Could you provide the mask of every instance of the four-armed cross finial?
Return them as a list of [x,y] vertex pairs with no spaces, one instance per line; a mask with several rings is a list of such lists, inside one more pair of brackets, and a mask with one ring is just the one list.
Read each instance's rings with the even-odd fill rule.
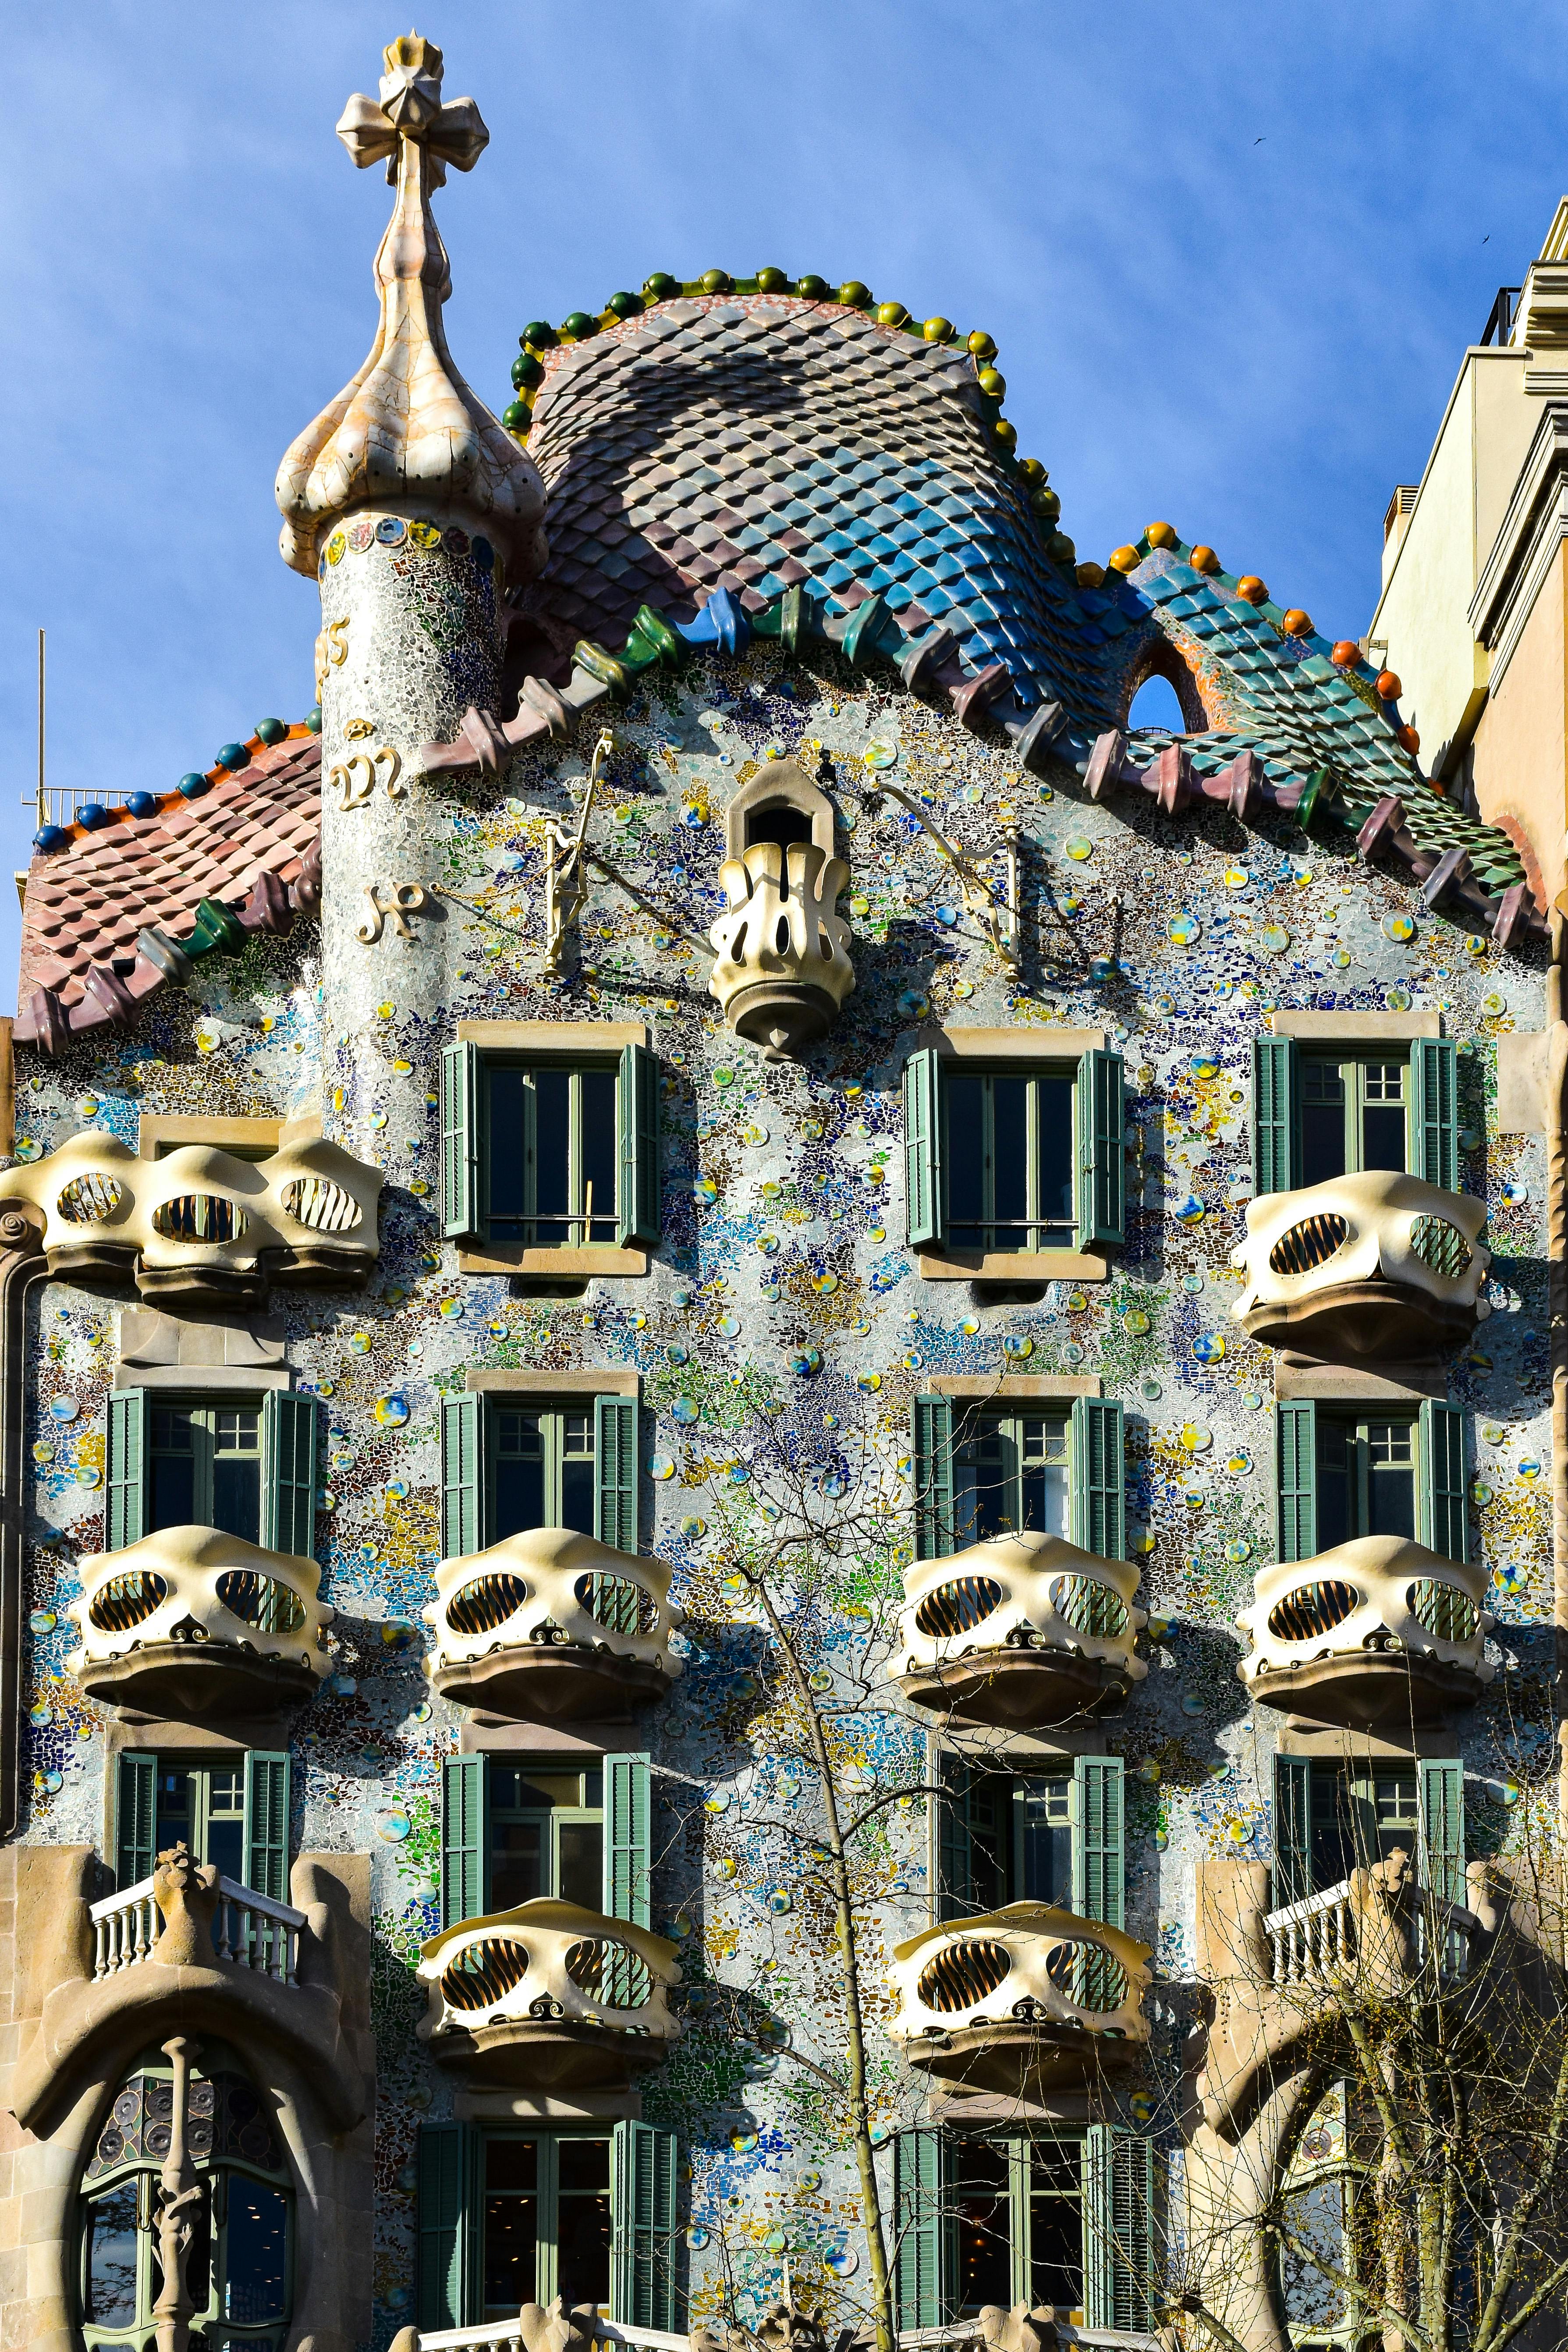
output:
[[489,132],[471,97],[442,103],[443,53],[437,46],[413,31],[384,48],[379,102],[363,92],[352,95],[335,130],[360,169],[385,158],[388,184],[395,184],[398,142],[405,138],[425,147],[429,162],[428,187],[442,186],[447,162],[465,173],[472,168],[489,141]]

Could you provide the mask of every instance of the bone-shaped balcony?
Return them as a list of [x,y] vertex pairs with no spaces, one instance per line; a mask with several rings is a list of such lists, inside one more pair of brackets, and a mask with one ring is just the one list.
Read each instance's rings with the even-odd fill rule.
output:
[[614,1550],[593,1537],[563,1529],[535,1528],[512,1536],[481,1552],[446,1559],[436,1570],[437,1599],[422,1612],[434,1630],[426,1669],[435,1688],[444,1698],[500,1715],[544,1722],[621,1715],[663,1698],[684,1667],[668,1644],[684,1614],[668,1601],[670,1570],[665,1562]]
[[961,2089],[1027,2098],[1055,2084],[1088,2085],[1100,2070],[1121,2070],[1135,2062],[1150,2031],[1141,2005],[1150,1980],[1150,1949],[1114,1927],[1034,1902],[1016,1902],[996,1912],[945,1924],[894,1946],[892,1976],[899,2006],[888,2030],[904,2047],[910,2064]]
[[1100,1558],[1051,1535],[1030,1532],[989,1540],[951,1557],[917,1562],[904,1571],[906,1601],[892,1668],[906,1696],[920,1706],[963,1720],[1016,1729],[1062,1722],[1119,1701],[1149,1670],[1134,1647],[1147,1613],[1133,1604],[1139,1571],[1125,1562]]
[[761,841],[725,861],[719,872],[730,906],[709,932],[719,956],[709,984],[732,1030],[763,1047],[770,1059],[798,1055],[830,1029],[856,982],[848,951],[849,928],[835,910],[835,900],[850,880],[847,865],[815,843]]
[[82,1559],[83,1591],[70,1606],[82,1643],[67,1661],[86,1696],[101,1704],[128,1706],[158,1717],[202,1719],[269,1713],[311,1698],[331,1663],[328,1628],[335,1612],[319,1600],[320,1569],[313,1559],[266,1549],[207,1526],[184,1525],[162,1529],[119,1551]]
[[450,1928],[422,1945],[418,1973],[428,1988],[428,2011],[416,2030],[435,2058],[479,2083],[542,2089],[629,2086],[635,2077],[660,2064],[683,2029],[668,2006],[668,1991],[681,1980],[674,1945],[643,1928],[562,1900],[541,1898]]
[[1495,1621],[1483,1606],[1488,1583],[1485,1568],[1454,1562],[1405,1538],[1378,1536],[1357,1538],[1304,1561],[1272,1563],[1255,1577],[1255,1601],[1236,1620],[1254,1645],[1237,1671],[1257,1700],[1362,1730],[1437,1720],[1448,1708],[1471,1704],[1496,1672],[1484,1659],[1484,1636]]
[[1336,1177],[1305,1190],[1264,1195],[1248,1205],[1247,1236],[1231,1261],[1246,1269],[1246,1286],[1231,1311],[1252,1339],[1327,1359],[1412,1359],[1454,1351],[1469,1338],[1478,1321],[1479,1286],[1491,1257],[1480,1240],[1486,1215],[1485,1203],[1402,1173],[1363,1172]]
[[212,1145],[186,1145],[156,1160],[141,1160],[113,1136],[93,1129],[73,1136],[53,1154],[0,1175],[0,1201],[23,1201],[40,1214],[49,1274],[113,1283],[135,1282],[143,1297],[158,1303],[235,1310],[258,1306],[272,1281],[297,1288],[360,1288],[376,1260],[380,1173],[320,1137],[289,1143],[259,1163],[239,1159]]

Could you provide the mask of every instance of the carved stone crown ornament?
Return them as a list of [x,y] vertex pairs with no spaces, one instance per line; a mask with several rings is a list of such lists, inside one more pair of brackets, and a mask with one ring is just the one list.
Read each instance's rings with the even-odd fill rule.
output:
[[546,561],[543,486],[536,468],[458,374],[446,345],[441,310],[452,289],[448,262],[430,206],[430,194],[445,182],[447,163],[468,172],[488,142],[489,133],[471,98],[442,102],[443,52],[432,43],[412,33],[385,48],[379,101],[361,92],[352,96],[336,130],[359,168],[384,160],[397,199],[374,263],[382,320],[371,352],[354,378],[289,446],[278,474],[275,497],[284,520],[279,546],[287,562],[308,576],[316,573],[322,538],[352,508],[396,499],[468,515],[497,541],[512,583],[536,575]]

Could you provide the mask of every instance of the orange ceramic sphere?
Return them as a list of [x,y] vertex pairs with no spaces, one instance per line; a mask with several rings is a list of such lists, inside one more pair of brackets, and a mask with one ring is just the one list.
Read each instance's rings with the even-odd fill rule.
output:
[[1267,585],[1258,575],[1245,575],[1237,581],[1237,593],[1240,598],[1255,605],[1260,604],[1268,600]]
[[1292,608],[1284,614],[1282,625],[1287,634],[1295,636],[1304,636],[1313,634],[1313,626],[1310,614],[1301,608]]
[[1159,549],[1167,549],[1179,544],[1179,535],[1174,527],[1164,521],[1155,521],[1146,528],[1145,537],[1149,546]]
[[1128,544],[1113,551],[1109,560],[1110,567],[1122,573],[1129,573],[1137,568],[1142,559],[1137,548]]
[[1331,659],[1335,666],[1342,668],[1355,666],[1360,660],[1360,646],[1355,641],[1342,640],[1336,642],[1331,650]]
[[1212,548],[1205,545],[1198,545],[1192,550],[1188,560],[1193,568],[1205,574],[1211,575],[1218,573],[1222,568],[1217,553]]
[[1413,757],[1418,753],[1420,746],[1420,735],[1414,726],[1405,724],[1397,730],[1396,739],[1403,748]]
[[1396,700],[1402,692],[1402,683],[1398,676],[1391,670],[1386,669],[1379,675],[1375,684],[1375,690],[1383,699],[1390,701]]

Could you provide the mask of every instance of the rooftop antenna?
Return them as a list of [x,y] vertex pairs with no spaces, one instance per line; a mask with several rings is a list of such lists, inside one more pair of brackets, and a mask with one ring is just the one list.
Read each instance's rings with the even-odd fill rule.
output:
[[41,828],[48,820],[46,784],[46,638],[44,627],[40,626],[38,634],[37,740],[37,824]]

